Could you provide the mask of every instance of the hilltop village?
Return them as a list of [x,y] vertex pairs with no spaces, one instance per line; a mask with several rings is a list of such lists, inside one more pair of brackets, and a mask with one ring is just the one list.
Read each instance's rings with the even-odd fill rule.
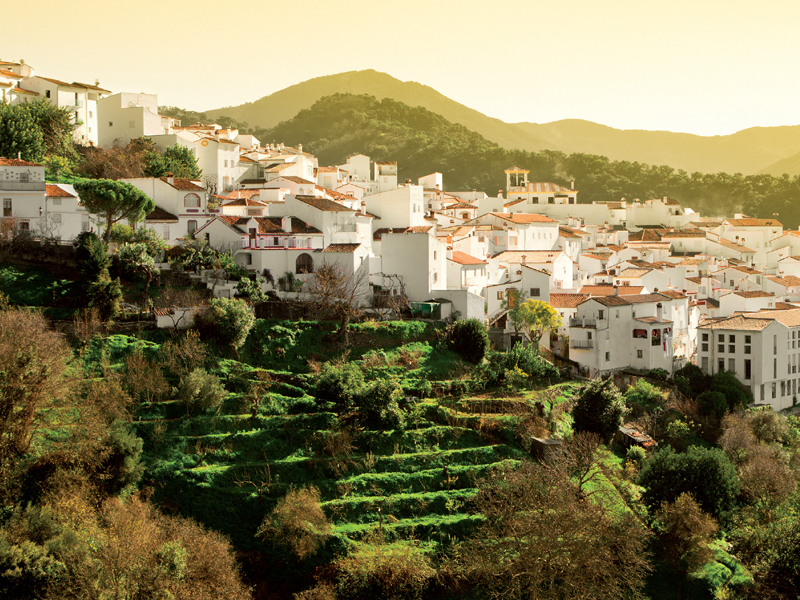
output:
[[[529,180],[529,170],[508,165],[505,191],[451,190],[438,172],[414,181],[400,179],[398,163],[373,161],[363,154],[348,157],[343,165],[322,165],[301,147],[272,144],[215,124],[188,124],[160,114],[155,94],[115,93],[93,85],[38,76],[28,64],[3,62],[0,66],[1,99],[14,105],[42,99],[75,112],[75,141],[104,147],[148,136],[161,150],[178,145],[191,149],[203,174],[197,182],[174,177],[126,179],[156,202],[144,221],[172,247],[193,238],[204,240],[213,248],[232,250],[238,264],[256,276],[292,274],[294,281],[303,282],[322,264],[336,264],[352,275],[359,287],[351,300],[376,313],[386,312],[386,298],[403,298],[418,315],[457,316],[484,320],[498,343],[508,345],[521,337],[508,317],[510,289],[519,298],[547,301],[560,315],[562,325],[539,342],[573,363],[577,372],[593,378],[626,369],[674,371],[692,361],[709,374],[728,370],[753,392],[754,400],[782,411],[795,403],[800,356],[800,231],[785,230],[778,218],[758,219],[741,214],[709,219],[669,198],[627,199],[605,203],[579,204],[580,181],[568,186]],[[3,211],[0,228],[5,239],[20,231],[50,230],[62,242],[70,243],[82,231],[101,229],[97,215],[89,214],[72,185],[48,183],[44,166],[10,157],[0,158]],[[277,295],[302,297],[302,282],[291,290],[276,290]],[[216,286],[216,295],[232,295],[231,287]]]

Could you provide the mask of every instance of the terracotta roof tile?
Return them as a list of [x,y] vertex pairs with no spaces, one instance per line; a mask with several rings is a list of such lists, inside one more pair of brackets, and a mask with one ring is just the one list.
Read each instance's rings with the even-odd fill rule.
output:
[[159,207],[156,207],[153,211],[146,216],[145,221],[152,222],[178,222],[178,217]]
[[[578,291],[582,294],[587,294],[591,296],[603,296],[614,295],[615,286],[610,285],[585,285]],[[644,289],[644,286],[617,286],[617,295],[626,295],[641,294]]]
[[325,253],[351,253],[360,247],[361,244],[353,243],[348,244],[346,243],[339,244],[330,244],[320,252]]
[[462,265],[476,265],[487,264],[486,261],[480,259],[460,251],[453,251],[452,256],[452,261]]
[[51,184],[46,184],[46,196],[54,198],[56,197],[61,198],[74,198],[75,196],[57,185]]
[[576,308],[581,303],[591,297],[587,294],[578,294],[556,293],[552,293],[550,296],[549,304],[555,308]]
[[772,219],[742,218],[744,219],[726,219],[725,221],[729,224],[735,227],[784,227],[778,220]]
[[19,166],[40,167],[44,165],[27,161],[14,158],[6,158],[0,157],[0,166]]
[[556,221],[546,216],[537,214],[515,213],[515,214],[498,212],[490,212],[491,215],[519,224],[542,223],[556,223]]
[[[196,191],[205,192],[204,188],[187,179],[175,177],[174,178],[164,177],[159,178],[164,182],[176,189],[186,191]],[[169,182],[171,178],[173,182]]]
[[352,213],[356,211],[332,200],[315,196],[301,195],[296,195],[296,200],[325,212],[348,212]]

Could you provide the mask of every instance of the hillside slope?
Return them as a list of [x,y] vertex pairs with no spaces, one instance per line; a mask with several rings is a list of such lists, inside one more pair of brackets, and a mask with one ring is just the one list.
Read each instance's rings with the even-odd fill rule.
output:
[[337,93],[368,94],[380,99],[387,97],[411,106],[421,106],[477,133],[505,148],[538,151],[545,149],[574,153],[600,154],[614,160],[662,164],[692,172],[714,173],[719,172],[754,174],[766,169],[778,161],[800,152],[800,126],[750,128],[728,136],[702,136],[662,131],[622,130],[578,119],[562,120],[544,124],[530,123],[511,124],[485,115],[450,99],[430,87],[414,82],[403,82],[387,74],[371,70],[344,73],[316,78],[297,84],[250,103],[207,111],[209,118],[227,116],[259,128],[271,128],[283,121],[291,119],[301,110],[311,107],[320,98]]

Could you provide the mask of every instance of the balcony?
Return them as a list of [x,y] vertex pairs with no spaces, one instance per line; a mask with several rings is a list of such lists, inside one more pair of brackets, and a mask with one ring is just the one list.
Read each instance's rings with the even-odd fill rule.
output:
[[332,227],[332,231],[335,233],[356,233],[357,229],[355,224],[334,224]]
[[596,328],[597,324],[596,319],[583,318],[571,317],[569,320],[569,327],[577,327]]
[[594,348],[593,340],[576,340],[570,339],[570,348],[573,349],[590,350]]
[[5,191],[39,191],[44,192],[46,189],[44,181],[40,182],[23,182],[11,180],[0,180],[0,190]]

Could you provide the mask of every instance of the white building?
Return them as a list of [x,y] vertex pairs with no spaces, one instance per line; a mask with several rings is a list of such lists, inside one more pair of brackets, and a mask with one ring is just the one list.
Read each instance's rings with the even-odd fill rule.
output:
[[127,144],[130,140],[144,136],[148,137],[156,135],[172,134],[172,127],[180,122],[159,114],[157,96],[153,94],[135,93],[119,93],[102,98],[97,102],[98,120],[98,142],[100,146],[106,147],[116,143]]

